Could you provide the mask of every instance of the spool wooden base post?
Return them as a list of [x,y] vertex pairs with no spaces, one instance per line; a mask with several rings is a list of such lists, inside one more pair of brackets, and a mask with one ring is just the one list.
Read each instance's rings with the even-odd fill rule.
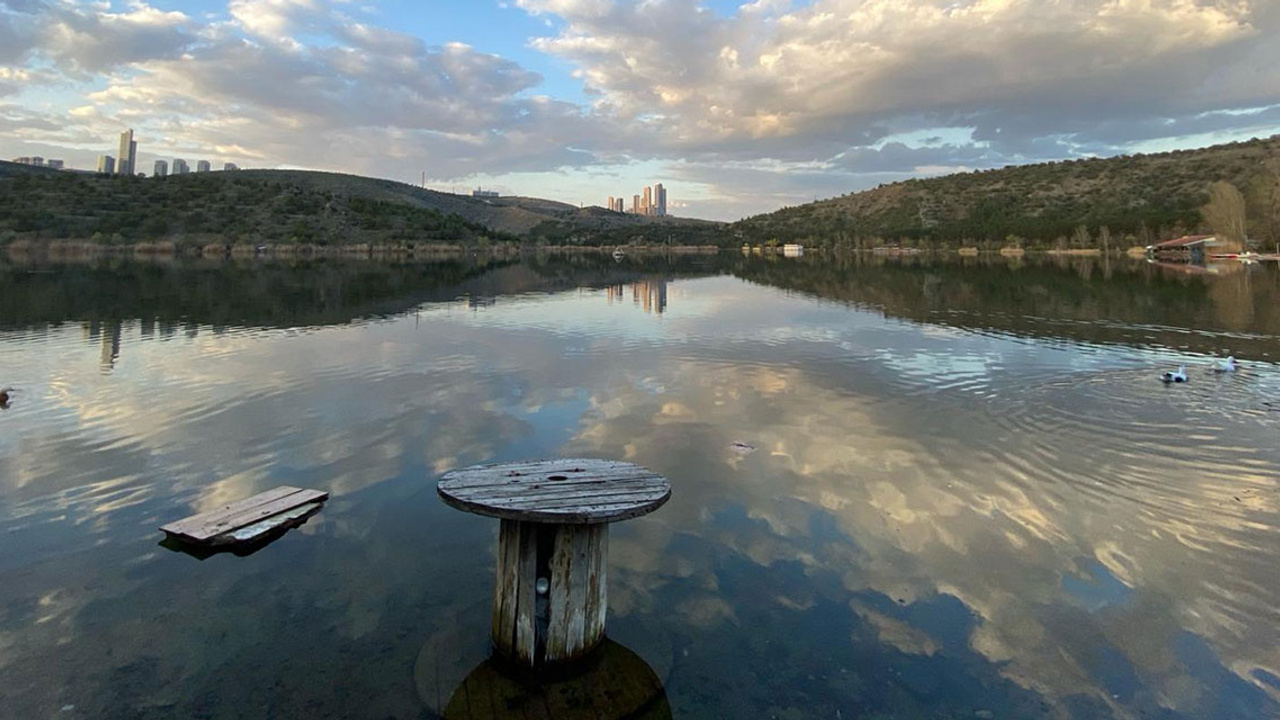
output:
[[606,567],[607,563],[608,527],[606,523],[566,525],[503,519],[501,523],[492,618],[492,637],[495,650],[522,666],[535,667],[577,659],[590,653],[604,637],[607,597]]
[[534,668],[579,659],[589,654],[603,640],[607,607],[606,578],[608,523],[642,516],[665,504],[671,493],[669,480],[646,468],[628,463],[595,459],[569,458],[474,466],[449,472],[436,485],[442,501],[458,509],[501,519],[491,631],[496,652],[523,667]]

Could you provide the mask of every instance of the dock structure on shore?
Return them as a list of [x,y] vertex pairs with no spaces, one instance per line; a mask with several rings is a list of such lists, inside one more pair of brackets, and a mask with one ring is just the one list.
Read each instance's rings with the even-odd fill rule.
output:
[[670,499],[670,481],[647,468],[628,463],[591,459],[561,459],[474,466],[447,473],[437,484],[438,495],[456,509],[501,519],[491,631],[495,651],[523,667],[536,668],[577,659],[589,654],[604,637],[607,603],[607,566],[608,524],[648,514]]

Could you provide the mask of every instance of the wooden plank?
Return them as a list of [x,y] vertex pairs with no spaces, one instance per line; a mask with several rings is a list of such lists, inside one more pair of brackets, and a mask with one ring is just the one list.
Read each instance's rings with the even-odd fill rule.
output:
[[546,660],[552,662],[563,660],[572,657],[569,652],[569,633],[572,581],[572,575],[574,528],[569,525],[558,528],[555,540],[555,548],[550,564],[550,618],[546,643]]
[[[624,468],[598,468],[593,471],[585,471],[581,469],[562,469],[546,468],[536,472],[524,472],[508,474],[499,469],[493,473],[475,474],[465,471],[456,471],[447,475],[453,488],[484,488],[521,485],[533,483],[552,483],[562,485],[571,485],[577,483],[622,481],[632,479],[644,479],[659,476],[651,470],[638,466],[631,466]],[[564,477],[559,480],[549,480],[553,476]]]
[[213,538],[208,542],[215,545],[239,542],[251,542],[267,534],[284,526],[299,520],[313,513],[322,507],[323,502],[312,502],[270,517],[262,521]]
[[651,502],[663,499],[666,494],[650,491],[642,492],[604,493],[596,495],[578,495],[548,500],[543,499],[515,497],[489,501],[488,506],[494,509],[548,511],[581,509],[596,506],[626,506]]
[[584,497],[595,497],[614,494],[661,494],[667,490],[662,487],[657,487],[647,483],[617,482],[615,483],[582,484],[552,489],[521,487],[511,487],[495,489],[482,495],[459,495],[473,499],[483,498],[487,502],[493,503],[508,499],[521,499],[533,501],[549,501],[558,499]]
[[312,490],[299,490],[274,500],[229,514],[224,510],[217,511],[216,517],[210,518],[196,516],[162,528],[165,532],[199,542],[208,541],[215,537],[258,522],[305,504],[326,500],[329,496],[327,492]]
[[586,612],[590,553],[589,545],[592,538],[590,526],[574,526],[570,528],[573,536],[572,549],[573,554],[568,603],[569,607],[566,648],[568,657],[573,658],[581,655],[584,645],[585,613]]
[[176,535],[186,535],[190,532],[209,522],[217,522],[257,506],[301,491],[301,488],[282,486],[248,498],[227,504],[218,509],[192,516],[161,527],[164,532]]
[[593,535],[591,542],[593,549],[590,561],[590,569],[587,583],[584,636],[584,652],[589,652],[604,638],[607,612],[607,568],[608,546],[608,524],[587,525]]
[[670,482],[647,468],[628,463],[587,459],[562,459],[547,461],[476,466],[453,471],[442,477],[436,489],[442,499],[453,507],[478,514],[507,519],[564,524],[587,524],[616,521],[647,514],[666,502],[670,495]]
[[496,574],[491,625],[491,635],[496,650],[508,657],[515,657],[517,585],[517,576],[520,541],[519,522],[510,520],[503,520],[500,525],[498,551],[496,562]]
[[515,657],[531,668],[536,662],[537,639],[536,612],[536,594],[535,587],[537,571],[537,526],[533,523],[519,522],[519,551],[516,575],[517,579],[516,630]]
[[597,645],[603,637],[604,617],[600,610],[606,603],[600,570],[605,562],[603,556],[607,549],[607,524],[562,526],[558,531],[555,551],[551,563],[551,613],[546,646],[546,662],[562,662],[583,656]]

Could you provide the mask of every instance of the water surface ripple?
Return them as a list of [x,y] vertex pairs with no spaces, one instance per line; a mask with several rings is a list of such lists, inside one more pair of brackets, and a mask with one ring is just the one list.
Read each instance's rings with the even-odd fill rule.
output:
[[[1280,718],[1280,445],[1280,271],[1234,267],[1199,277],[1117,260],[951,262],[862,258],[631,258],[535,256],[518,261],[467,258],[399,267],[366,263],[55,266],[39,273],[0,263],[0,384],[19,388],[0,418],[0,717],[432,717],[442,702],[423,668],[447,654],[465,676],[487,632],[495,524],[445,508],[434,496],[433,479],[462,464],[575,454],[647,464],[672,478],[674,499],[656,514],[614,526],[610,558],[610,634],[660,675],[674,717],[981,717]],[[224,554],[201,560],[160,547],[159,524],[282,484],[330,490],[333,500],[302,528],[246,558]],[[1192,382],[1168,387],[1157,376],[1183,363]],[[1243,363],[1234,375],[1210,371],[1228,353]]]

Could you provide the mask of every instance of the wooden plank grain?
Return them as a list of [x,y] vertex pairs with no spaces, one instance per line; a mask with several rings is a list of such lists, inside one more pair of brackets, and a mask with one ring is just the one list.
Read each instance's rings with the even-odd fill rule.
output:
[[509,658],[515,656],[516,634],[517,573],[519,567],[520,537],[520,522],[512,520],[502,520],[500,524],[498,551],[496,562],[496,573],[491,626],[492,639],[496,649]]
[[322,502],[311,502],[271,516],[257,523],[241,527],[230,532],[211,538],[209,542],[214,545],[241,542],[251,542],[271,532],[291,523],[296,523],[322,508]]
[[441,478],[437,486],[438,493],[445,502],[458,509],[492,517],[539,522],[585,524],[616,521],[644,515],[665,503],[670,495],[670,481],[646,468],[629,463],[583,459],[565,459],[551,461],[478,466],[452,471]]
[[171,534],[178,534],[196,541],[205,541],[245,526],[250,525],[305,504],[326,500],[330,495],[326,492],[311,490],[300,490],[286,496],[219,519],[204,522],[191,529]]
[[605,630],[607,609],[607,567],[608,545],[608,524],[601,523],[587,526],[592,534],[592,552],[589,562],[586,596],[584,636],[584,651],[590,651],[603,639]]
[[613,483],[577,484],[572,486],[547,488],[527,487],[503,488],[484,493],[455,493],[456,496],[474,502],[496,502],[516,498],[532,501],[582,497],[597,497],[603,495],[631,493],[663,493],[668,488],[652,483],[626,482],[611,482]]
[[550,614],[546,644],[546,659],[552,662],[569,659],[569,622],[572,573],[574,528],[569,525],[558,528],[555,539],[554,550],[550,563],[550,586],[549,590]]
[[531,667],[536,663],[537,641],[536,607],[537,544],[537,526],[533,523],[519,522],[519,549],[516,573],[516,617],[515,656],[526,665]]
[[161,527],[164,532],[176,535],[186,535],[191,531],[197,529],[202,525],[232,517],[246,510],[287,496],[301,491],[303,489],[289,486],[282,486],[253,496],[227,504],[215,510],[205,512],[179,520]]
[[567,651],[569,659],[580,656],[585,644],[584,634],[585,624],[585,615],[587,603],[588,577],[592,535],[590,526],[573,526],[572,531],[573,536],[572,549],[573,554],[568,602],[569,606],[567,636]]

